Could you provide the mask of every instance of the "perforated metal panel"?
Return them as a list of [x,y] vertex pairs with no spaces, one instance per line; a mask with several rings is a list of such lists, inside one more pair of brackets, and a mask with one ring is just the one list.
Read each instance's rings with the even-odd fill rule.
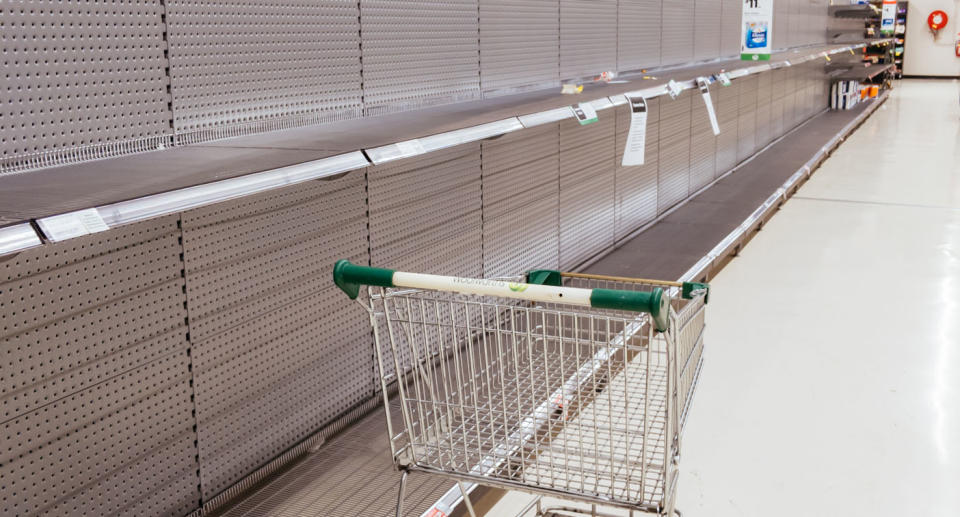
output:
[[593,76],[603,72],[617,70],[617,31],[618,21],[617,0],[560,0],[560,72],[561,80]]
[[785,73],[784,69],[779,69],[771,71],[771,92],[770,115],[770,131],[774,139],[780,137],[786,132],[784,121],[784,96],[785,98],[784,85]]
[[4,417],[0,470],[4,497],[1,515],[183,515],[197,507],[199,499],[189,352],[177,216],[172,216],[29,250],[0,264],[0,306],[4,311],[1,342],[0,392]]
[[[373,265],[407,271],[467,277],[481,277],[483,273],[481,174],[480,142],[475,142],[370,168],[368,174],[369,214],[371,259]],[[387,374],[395,370],[392,355],[384,358]],[[400,357],[401,368],[409,365],[410,357]]]
[[660,65],[661,21],[661,9],[660,0],[618,0],[618,27],[617,66],[619,71],[637,70]]
[[796,82],[797,67],[789,67],[791,68],[782,69],[784,73],[783,82],[783,109],[784,131],[789,131],[797,125],[796,104]]
[[794,47],[805,44],[805,38],[804,21],[802,18],[802,4],[807,0],[786,0],[789,4],[788,26],[789,46]]
[[703,60],[715,58],[721,56],[722,26],[722,0],[695,0],[694,41],[694,59]]
[[775,0],[773,6],[773,19],[772,48],[777,49],[783,49],[790,46],[790,31],[789,16],[790,0]]
[[701,95],[697,92],[691,100],[692,109],[691,120],[692,124],[690,152],[690,190],[691,194],[702,188],[712,181],[716,174],[716,144],[717,136],[714,135],[705,104]]
[[612,245],[614,241],[615,169],[616,117],[612,110],[601,112],[599,122],[586,126],[580,126],[576,120],[567,120],[560,123],[560,267],[566,269],[572,268]]
[[771,129],[771,102],[772,98],[771,83],[771,72],[765,72],[757,75],[757,99],[756,122],[756,147],[759,149],[767,145],[773,138],[773,133]]
[[660,103],[658,197],[658,213],[662,213],[687,197],[689,193],[690,181],[691,106],[692,92],[688,90],[673,100],[664,97]]
[[427,104],[434,104],[479,98],[480,92],[478,0],[446,0],[431,2],[412,0],[360,0],[362,37],[363,87],[365,112],[372,115],[415,108]]
[[661,64],[666,65],[684,63],[694,59],[694,49],[695,15],[695,0],[663,0],[662,7],[661,56]]
[[0,92],[0,173],[152,149],[169,142],[171,131],[168,104],[163,16],[164,9],[162,0],[119,0],[95,2],[68,2],[49,0],[11,0],[0,3],[0,44],[5,80]]
[[740,46],[742,7],[740,0],[721,0],[721,56],[735,56],[740,54]]
[[657,217],[657,182],[659,163],[659,114],[660,98],[647,99],[647,119],[644,164],[639,166],[629,166],[625,167],[621,165],[629,130],[631,114],[627,105],[616,108],[617,128],[616,158],[615,162],[616,170],[615,182],[616,192],[615,223],[615,236],[618,240]]
[[356,0],[320,0],[305,2],[295,0],[211,2],[203,0],[168,0],[166,4],[169,36],[170,76],[173,98],[174,125],[180,142],[191,142],[263,130],[360,116],[362,108],[359,10]]
[[740,84],[739,121],[739,133],[737,157],[739,162],[751,156],[758,146],[756,136],[758,79],[756,75],[752,75],[737,79]]
[[486,278],[517,275],[532,268],[557,268],[559,249],[559,124],[547,124],[482,142],[483,240],[483,271]]
[[737,155],[739,136],[739,102],[740,80],[732,82],[731,86],[726,87],[720,86],[713,88],[712,95],[716,100],[716,109],[720,131],[716,141],[716,171],[719,176],[738,164]]
[[484,95],[501,94],[530,89],[551,87],[559,85],[559,0],[479,0],[480,62],[481,85]]
[[463,145],[371,168],[369,173],[370,233],[371,258],[374,265],[409,271],[466,276],[480,276],[482,272],[481,235],[481,181],[480,146],[478,142]]
[[193,210],[183,214],[184,251],[193,354],[201,473],[204,498],[209,499],[356,404],[374,395],[372,347],[368,318],[332,284],[332,265],[342,257],[361,264],[367,263],[364,171],[354,171],[338,179],[317,181]]

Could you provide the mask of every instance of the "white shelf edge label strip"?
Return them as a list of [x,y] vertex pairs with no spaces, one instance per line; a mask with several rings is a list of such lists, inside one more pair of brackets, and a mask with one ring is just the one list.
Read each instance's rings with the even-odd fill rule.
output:
[[98,209],[105,222],[111,226],[130,223],[258,193],[311,180],[319,179],[369,166],[369,163],[360,151],[344,154],[216,182],[182,189],[103,206]]
[[564,107],[520,116],[517,118],[524,128],[530,128],[575,117],[572,109],[569,105]]
[[0,228],[0,256],[18,252],[27,249],[42,245],[40,238],[29,223],[21,223],[11,226]]
[[415,156],[516,131],[525,128],[517,117],[510,118],[411,140],[365,150],[373,164],[377,165],[396,160]]

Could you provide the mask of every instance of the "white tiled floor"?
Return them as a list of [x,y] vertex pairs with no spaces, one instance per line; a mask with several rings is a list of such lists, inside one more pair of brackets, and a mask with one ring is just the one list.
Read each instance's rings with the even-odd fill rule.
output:
[[[757,237],[714,280],[708,315],[707,354],[704,372],[684,438],[678,503],[686,517],[847,515],[852,516],[960,516],[960,111],[956,81],[904,81],[884,106],[838,150]],[[513,515],[527,497],[511,493],[490,515]]]

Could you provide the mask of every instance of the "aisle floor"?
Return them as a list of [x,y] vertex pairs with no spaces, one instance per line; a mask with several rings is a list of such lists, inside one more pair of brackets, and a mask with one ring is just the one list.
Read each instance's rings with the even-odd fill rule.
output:
[[[709,516],[911,515],[960,516],[960,144],[960,115],[956,81],[908,80],[828,161],[751,243],[712,282],[705,368],[684,439],[678,502],[686,517]],[[528,497],[510,493],[488,515],[514,515]]]

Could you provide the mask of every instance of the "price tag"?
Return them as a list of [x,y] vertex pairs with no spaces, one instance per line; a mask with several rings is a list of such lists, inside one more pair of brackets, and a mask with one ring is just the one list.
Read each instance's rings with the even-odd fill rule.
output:
[[40,219],[38,223],[48,239],[55,242],[108,230],[108,226],[95,208],[93,208]]
[[580,125],[588,125],[598,121],[598,116],[595,108],[590,103],[582,103],[572,107],[575,115]]
[[671,79],[666,86],[667,92],[671,98],[675,99],[681,94],[683,90],[683,86],[679,83]]
[[724,86],[729,86],[733,83],[727,74],[722,72],[723,73],[720,73],[716,76],[718,81]]
[[697,78],[697,83],[703,98],[708,114],[714,136],[720,134],[720,130],[712,101],[710,95],[707,80],[702,77]]
[[645,99],[640,95],[635,96],[628,94],[626,96],[631,112],[630,126],[622,161],[622,166],[630,166],[643,165],[645,157],[645,137],[647,118],[647,105]]

